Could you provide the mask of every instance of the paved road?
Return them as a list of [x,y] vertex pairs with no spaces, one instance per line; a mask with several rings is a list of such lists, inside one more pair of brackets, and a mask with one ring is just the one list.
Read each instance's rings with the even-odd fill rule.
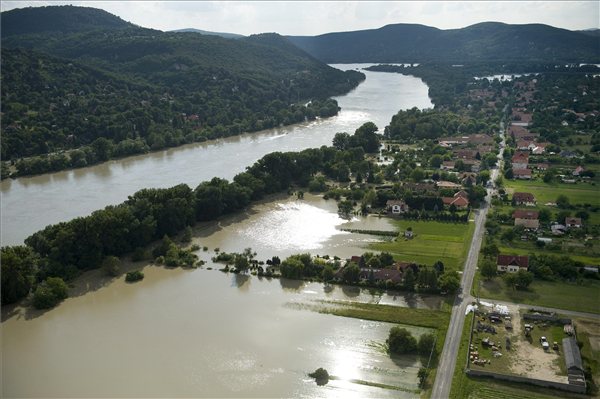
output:
[[[449,397],[453,377],[465,318],[466,306],[474,300],[470,294],[475,273],[477,267],[478,257],[484,234],[484,226],[492,194],[495,188],[488,188],[488,194],[485,201],[475,215],[475,228],[469,252],[463,269],[463,273],[461,283],[461,289],[454,302],[451,317],[447,334],[437,371],[436,379],[432,391],[432,398],[437,399],[444,399]],[[501,133],[502,142],[500,147],[499,162],[498,168],[492,170],[491,175],[491,181],[494,183],[501,168],[501,162],[504,149],[504,134]],[[504,125],[502,122],[500,131],[504,133]]]

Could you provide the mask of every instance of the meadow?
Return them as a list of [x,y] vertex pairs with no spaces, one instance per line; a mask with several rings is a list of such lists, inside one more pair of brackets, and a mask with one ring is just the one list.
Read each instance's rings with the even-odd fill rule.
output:
[[462,270],[472,239],[474,228],[474,223],[470,222],[466,224],[431,221],[401,220],[395,220],[394,223],[402,234],[407,228],[411,227],[414,234],[412,239],[405,239],[402,235],[390,241],[385,241],[372,244],[371,248],[380,251],[390,252],[396,260],[431,265],[438,261],[442,261],[448,270]]

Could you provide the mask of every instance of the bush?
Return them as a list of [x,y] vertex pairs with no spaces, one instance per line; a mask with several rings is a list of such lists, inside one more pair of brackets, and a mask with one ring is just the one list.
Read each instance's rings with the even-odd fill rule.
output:
[[390,353],[399,354],[404,354],[415,353],[417,350],[417,341],[414,337],[409,331],[403,328],[396,326],[391,328],[387,342]]
[[104,259],[102,266],[101,266],[106,275],[110,276],[115,277],[117,276],[120,270],[120,263],[121,265],[120,259],[114,256],[109,256]]
[[68,296],[68,287],[62,279],[58,277],[49,277],[36,288],[33,299],[33,306],[39,309],[44,309],[51,308],[57,305],[57,304]]
[[432,351],[432,348],[434,351],[434,357],[435,355],[435,350],[434,346],[435,340],[435,336],[432,334],[424,334],[419,337],[418,344],[418,353],[424,357],[428,357]]
[[125,281],[130,282],[135,282],[143,279],[144,277],[144,275],[142,271],[136,270],[137,271],[128,272],[126,275]]
[[327,370],[322,368],[318,368],[318,369],[314,371],[315,372],[309,374],[310,377],[315,379],[318,385],[324,385],[328,383],[329,379],[329,375]]

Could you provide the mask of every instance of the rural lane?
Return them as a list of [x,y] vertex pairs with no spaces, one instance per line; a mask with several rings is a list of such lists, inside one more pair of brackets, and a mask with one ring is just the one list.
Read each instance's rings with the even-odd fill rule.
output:
[[[487,189],[488,193],[479,210],[475,212],[475,229],[467,258],[464,265],[460,291],[456,297],[453,305],[451,317],[443,349],[437,369],[437,374],[433,387],[431,397],[435,399],[444,399],[449,397],[459,348],[465,319],[466,306],[474,300],[470,294],[478,260],[479,252],[483,241],[485,220],[489,209],[492,194],[495,189],[491,187]],[[502,141],[498,158],[498,167],[491,170],[491,181],[495,182],[501,166],[505,142],[504,129],[504,123],[501,121],[500,134]]]

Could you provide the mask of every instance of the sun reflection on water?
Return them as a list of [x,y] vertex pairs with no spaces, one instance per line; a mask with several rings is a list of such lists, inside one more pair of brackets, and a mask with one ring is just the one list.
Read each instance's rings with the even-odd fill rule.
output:
[[280,250],[287,249],[297,249],[301,250],[322,248],[325,241],[335,235],[348,233],[335,229],[339,225],[346,223],[338,215],[312,205],[300,202],[280,203],[273,211],[266,213],[240,232],[242,234],[271,248]]

